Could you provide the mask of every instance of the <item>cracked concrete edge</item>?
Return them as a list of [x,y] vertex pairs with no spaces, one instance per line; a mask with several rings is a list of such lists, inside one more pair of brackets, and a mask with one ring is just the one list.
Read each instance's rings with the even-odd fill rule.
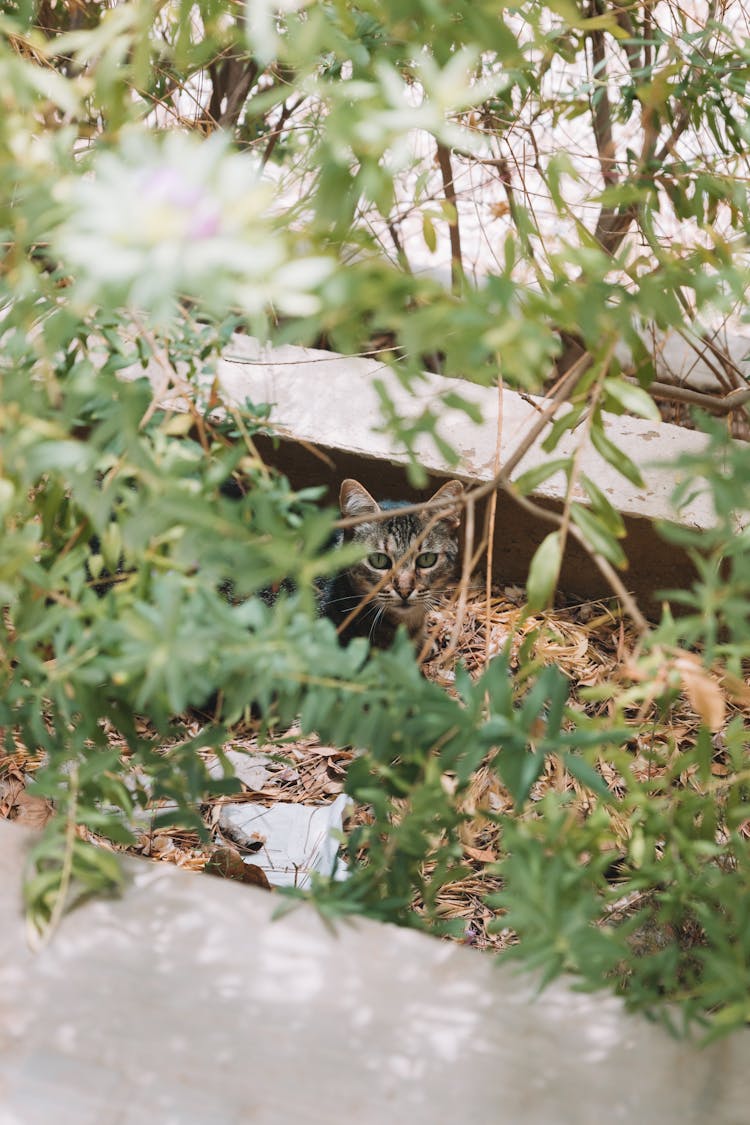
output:
[[[482,483],[492,478],[497,457],[497,436],[501,430],[500,462],[501,466],[537,417],[542,398],[488,387],[427,372],[407,390],[390,367],[374,358],[350,356],[294,345],[270,346],[250,336],[235,334],[218,362],[215,374],[228,400],[239,406],[248,402],[271,406],[270,423],[281,438],[406,467],[408,457],[395,438],[382,429],[382,408],[376,385],[379,381],[400,415],[411,420],[430,408],[440,415],[439,429],[459,455],[458,463],[452,466],[426,434],[417,441],[417,449],[422,465],[431,473]],[[643,473],[645,487],[638,490],[612,468],[589,446],[582,454],[581,469],[595,480],[620,512],[637,518],[660,519],[676,518],[669,500],[681,476],[671,465],[681,454],[701,452],[707,443],[705,435],[673,425],[605,414],[609,436],[633,461]],[[145,368],[136,363],[118,372],[124,378],[148,377],[165,408],[184,409],[187,383],[166,388],[164,365],[153,358]],[[530,449],[516,470],[516,476],[553,458],[568,456],[580,440],[575,433],[565,433],[553,455],[540,448],[545,434]],[[679,521],[701,527],[710,526],[714,512],[706,495],[697,495],[683,508]],[[561,501],[565,493],[565,476],[559,472],[531,494],[544,500]],[[482,423],[474,423],[463,410],[443,403],[446,394],[463,398],[482,413]],[[587,504],[583,489],[574,497]],[[209,388],[213,372],[202,381]]]
[[[294,345],[272,346],[235,333],[216,365],[198,380],[207,392],[216,377],[229,403],[269,405],[274,438],[254,438],[263,458],[286,474],[294,488],[324,485],[334,506],[340,482],[345,476],[356,476],[379,498],[426,499],[435,488],[411,488],[407,473],[408,456],[383,426],[378,380],[404,417],[413,419],[431,408],[440,418],[440,429],[459,454],[458,465],[451,465],[426,435],[416,445],[422,466],[435,478],[456,477],[471,485],[493,479],[499,429],[501,433],[499,464],[505,462],[537,416],[541,399],[426,373],[408,390],[389,367],[374,358],[342,355]],[[691,499],[677,515],[669,501],[682,476],[672,462],[685,454],[699,454],[706,448],[706,435],[679,427],[625,416],[605,416],[609,436],[643,472],[644,488],[636,488],[604,461],[589,444],[580,454],[580,469],[593,480],[623,517],[626,535],[622,545],[629,562],[623,580],[647,613],[657,614],[661,591],[689,587],[695,572],[687,553],[659,538],[656,525],[662,519],[700,530],[711,526],[715,518],[710,496],[698,477],[692,478]],[[550,529],[549,521],[521,510],[508,496],[501,496],[497,509],[492,565],[494,581],[500,585],[524,583],[535,549]],[[586,550],[569,539],[560,578],[560,589],[582,598],[607,598],[613,592]],[[148,377],[163,408],[183,411],[196,390],[180,367],[170,380],[164,362],[153,359],[145,369],[138,364],[119,372],[124,378]],[[517,474],[571,452],[579,440],[578,433],[566,433],[554,454],[546,454],[539,439],[520,462]],[[530,497],[541,507],[561,511],[567,482],[561,471],[544,482]],[[463,411],[442,401],[445,393],[461,396],[481,411],[483,421],[476,425]],[[573,498],[584,504],[589,502],[580,486]],[[476,524],[481,528],[485,508],[481,505]]]
[[750,1033],[745,1030],[702,1050],[629,1013],[614,995],[577,992],[563,979],[537,994],[534,980],[484,954],[423,934],[362,918],[327,922],[307,903],[275,920],[279,896],[212,877],[138,859],[126,859],[127,885],[121,897],[90,900],[65,917],[49,945],[34,955],[25,942],[19,882],[32,833],[0,821],[0,1123],[9,1125],[99,1125],[103,1121],[126,1125],[205,1125],[210,1120],[229,1125],[281,1125],[355,1120],[365,1125],[426,1125],[455,1120],[540,1125],[596,1125],[605,1120],[643,1124],[740,1125],[746,1121],[750,1087]]

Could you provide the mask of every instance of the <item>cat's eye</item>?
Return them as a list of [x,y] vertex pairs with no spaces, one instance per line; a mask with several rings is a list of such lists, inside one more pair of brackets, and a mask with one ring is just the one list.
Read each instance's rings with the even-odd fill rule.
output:
[[417,556],[416,561],[416,565],[421,569],[428,569],[433,567],[439,558],[436,552],[424,552]]
[[383,570],[389,569],[391,565],[391,560],[387,554],[380,552],[376,552],[371,554],[367,557],[367,561],[374,569]]

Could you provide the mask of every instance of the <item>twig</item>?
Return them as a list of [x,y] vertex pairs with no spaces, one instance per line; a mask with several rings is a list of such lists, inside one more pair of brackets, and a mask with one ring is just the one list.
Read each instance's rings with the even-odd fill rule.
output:
[[[474,502],[495,491],[514,470],[545,428],[561,403],[567,399],[569,393],[587,370],[588,363],[583,362],[589,358],[586,353],[560,380],[554,393],[550,398],[547,407],[541,410],[538,417],[506,461],[504,466],[491,479],[455,500],[449,507],[455,508],[466,504],[470,495]],[[384,512],[338,519],[333,525],[337,528],[342,529],[356,526],[365,522],[374,522],[389,519],[392,513]],[[446,506],[444,502],[428,500],[399,508],[399,515],[419,514],[429,509],[443,510]]]
[[[723,396],[701,391],[686,387],[656,381],[649,385],[648,391],[654,398],[667,401],[683,402],[697,406],[715,414],[724,415],[740,408],[750,401],[750,387],[738,388]],[[639,381],[633,377],[627,377],[627,381],[634,383]]]
[[269,161],[283,133],[285,125],[291,117],[305,100],[305,95],[301,95],[291,103],[287,102],[283,104],[280,116],[273,131],[270,135],[265,149],[261,158],[261,164],[264,168]]
[[[489,661],[490,636],[491,630],[490,623],[491,607],[492,569],[494,554],[494,545],[497,499],[497,493],[493,492],[488,503],[486,528],[487,548],[485,578],[485,659]],[[498,376],[498,415],[495,454],[493,466],[494,475],[497,476],[500,470],[504,410],[502,377]]]
[[473,494],[469,494],[466,504],[465,531],[465,540],[461,576],[459,584],[459,595],[457,605],[456,616],[450,641],[447,650],[443,655],[443,659],[447,660],[456,651],[465,616],[471,575],[475,566],[474,549],[475,525],[475,507]]
[[411,275],[413,273],[411,265],[407,256],[395,221],[389,218],[386,222],[386,226],[394,245],[396,252],[398,264],[403,271]]
[[437,141],[437,158],[441,174],[445,199],[452,206],[454,214],[449,223],[449,233],[451,252],[451,263],[452,283],[455,291],[459,290],[463,276],[463,262],[458,213],[458,202],[456,193],[450,151],[443,143]]

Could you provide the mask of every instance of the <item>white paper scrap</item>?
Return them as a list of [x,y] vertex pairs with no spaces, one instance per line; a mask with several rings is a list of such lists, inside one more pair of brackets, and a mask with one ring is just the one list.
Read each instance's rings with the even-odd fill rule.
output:
[[244,857],[245,862],[260,865],[272,885],[304,888],[309,886],[311,872],[316,871],[326,876],[346,878],[346,867],[338,857],[339,842],[330,833],[342,829],[344,812],[351,799],[342,793],[329,805],[317,806],[289,803],[280,803],[266,807],[251,803],[226,804],[221,811],[219,826],[231,839],[245,847],[262,840],[261,848]]

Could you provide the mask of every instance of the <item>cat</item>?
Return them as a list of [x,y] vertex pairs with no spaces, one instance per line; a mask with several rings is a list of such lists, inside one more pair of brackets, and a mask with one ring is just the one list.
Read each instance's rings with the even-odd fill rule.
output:
[[[360,482],[347,478],[340,488],[340,510],[343,518],[365,517],[353,527],[338,531],[330,546],[353,542],[361,546],[366,556],[329,578],[316,580],[317,613],[338,627],[340,643],[345,646],[356,636],[368,639],[372,647],[383,649],[392,646],[399,626],[404,625],[418,653],[424,645],[427,612],[434,607],[441,593],[459,578],[458,505],[464,492],[460,482],[447,482],[430,498],[437,506],[419,513],[401,514],[399,509],[409,507],[409,501],[376,501]],[[294,585],[286,578],[275,586],[262,589],[257,596],[270,606],[281,596],[293,593]],[[214,692],[194,711],[201,717],[220,718],[219,692]],[[219,587],[225,599],[237,603],[232,580],[226,580]],[[248,705],[255,719],[261,717],[261,706],[252,700]],[[383,580],[382,588],[368,601],[368,594]]]
[[[347,644],[353,637],[366,637],[373,647],[382,649],[391,647],[399,626],[404,625],[417,651],[424,645],[427,612],[435,606],[441,593],[457,581],[459,574],[458,506],[464,487],[456,480],[445,483],[430,499],[437,506],[418,513],[400,514],[399,509],[410,506],[406,501],[376,501],[361,483],[347,478],[340,487],[340,510],[343,518],[359,517],[363,521],[343,531],[341,542],[354,542],[366,551],[365,557],[320,585],[318,610],[338,627],[341,644]],[[378,590],[368,600],[368,595],[379,586]]]

